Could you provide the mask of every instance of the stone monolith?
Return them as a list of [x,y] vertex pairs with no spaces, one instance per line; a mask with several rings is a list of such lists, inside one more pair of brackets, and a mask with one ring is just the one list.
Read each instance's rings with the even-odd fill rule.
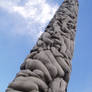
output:
[[74,50],[74,41],[76,32],[76,28],[78,9],[78,0],[64,0],[64,1],[57,11],[56,12],[56,13],[48,25],[45,29],[44,33],[41,35],[36,44],[30,52],[30,53],[26,58],[23,63],[20,67],[20,70],[16,75],[15,79],[11,82],[6,90],[6,92],[67,92],[67,88],[70,77],[71,71],[72,71],[72,67],[71,62]]

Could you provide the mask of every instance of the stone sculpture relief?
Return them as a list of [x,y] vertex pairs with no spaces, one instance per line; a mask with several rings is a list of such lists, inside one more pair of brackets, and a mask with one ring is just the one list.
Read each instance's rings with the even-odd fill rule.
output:
[[71,60],[73,55],[74,47],[74,41],[76,30],[76,26],[78,10],[78,1],[76,0],[64,0],[64,1],[60,7],[57,11],[53,18],[50,22],[45,30],[45,31],[38,40],[36,44],[33,48],[30,53],[24,61],[24,63],[20,66],[20,70],[18,74],[17,72],[15,79],[11,82],[6,90],[6,92],[67,92],[67,88],[70,77],[70,76],[72,69]]

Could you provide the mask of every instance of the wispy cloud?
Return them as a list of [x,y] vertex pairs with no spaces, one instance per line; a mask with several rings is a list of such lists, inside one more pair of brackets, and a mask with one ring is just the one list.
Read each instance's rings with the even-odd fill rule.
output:
[[[53,16],[58,7],[58,5],[57,4],[52,6],[53,5],[51,5],[46,1],[48,0],[24,0],[27,2],[24,2],[23,6],[22,4],[23,0],[0,0],[0,8],[4,9],[5,10],[9,13],[14,15],[15,14],[17,16],[22,18],[25,22],[26,23],[23,23],[27,25],[20,24],[21,26],[17,25],[20,23],[17,23],[18,19],[15,24],[16,26],[15,25],[16,29],[15,27],[16,30],[14,30],[14,33],[21,34],[33,35],[33,34],[38,36],[39,35],[41,34],[46,25]],[[17,30],[19,29],[21,30],[22,28],[22,31]],[[18,26],[18,28],[16,27]]]

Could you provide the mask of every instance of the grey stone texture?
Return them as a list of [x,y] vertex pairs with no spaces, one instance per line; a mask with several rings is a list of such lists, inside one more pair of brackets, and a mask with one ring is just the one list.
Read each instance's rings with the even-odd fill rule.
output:
[[77,17],[78,11],[78,1],[76,0],[64,0],[64,1],[46,28],[44,33],[41,35],[36,44],[30,52],[30,53],[24,61],[24,62],[20,67],[20,72],[16,74],[16,75],[15,79],[11,82],[6,90],[6,92],[67,92],[67,88],[70,77],[70,76],[72,69],[71,60],[73,55],[74,47],[74,42],[76,30]]

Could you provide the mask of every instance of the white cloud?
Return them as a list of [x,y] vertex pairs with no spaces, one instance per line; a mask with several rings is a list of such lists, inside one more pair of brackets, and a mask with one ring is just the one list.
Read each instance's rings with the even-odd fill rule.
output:
[[[26,24],[27,25],[22,25],[21,28],[20,28],[19,28],[21,30],[22,27],[23,30],[23,27],[25,26],[26,28],[26,29],[21,31],[18,30],[15,31],[15,33],[20,34],[27,34],[29,35],[36,34],[37,36],[42,33],[42,31],[46,25],[52,17],[57,9],[58,7],[58,5],[54,5],[52,6],[46,2],[48,1],[46,0],[26,0],[26,2],[22,5],[21,6],[22,0],[0,0],[0,8],[2,8],[6,10],[7,12],[8,10],[8,13],[12,14],[16,14],[16,16],[19,15],[19,17],[22,17],[26,23]],[[18,29],[18,28],[15,28],[17,29]]]

